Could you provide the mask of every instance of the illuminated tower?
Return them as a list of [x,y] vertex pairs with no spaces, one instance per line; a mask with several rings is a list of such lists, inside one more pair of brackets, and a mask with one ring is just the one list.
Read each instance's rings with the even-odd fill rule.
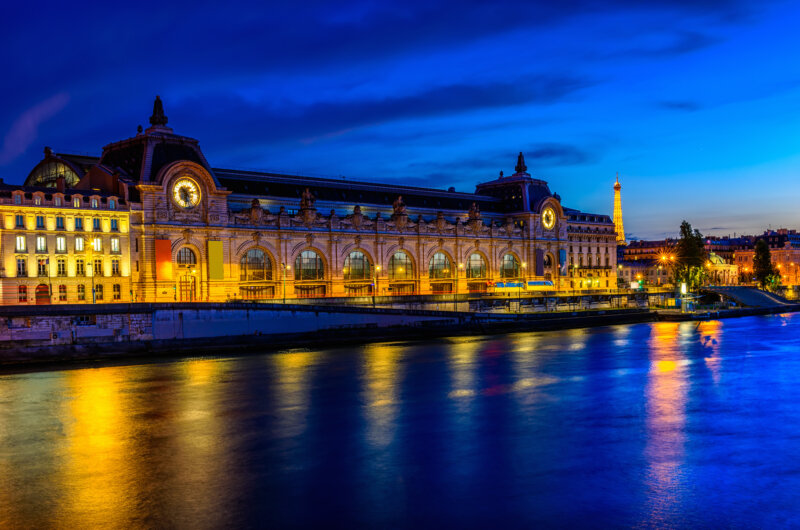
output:
[[614,202],[613,219],[617,236],[616,240],[618,245],[625,245],[626,243],[623,223],[621,201],[621,186],[619,182],[618,174],[617,172],[616,182],[614,185]]

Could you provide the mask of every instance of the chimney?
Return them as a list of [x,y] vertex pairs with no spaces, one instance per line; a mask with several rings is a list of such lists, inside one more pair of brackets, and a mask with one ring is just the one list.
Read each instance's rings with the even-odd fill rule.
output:
[[59,175],[56,180],[56,187],[57,191],[63,193],[65,190],[65,178],[63,175]]

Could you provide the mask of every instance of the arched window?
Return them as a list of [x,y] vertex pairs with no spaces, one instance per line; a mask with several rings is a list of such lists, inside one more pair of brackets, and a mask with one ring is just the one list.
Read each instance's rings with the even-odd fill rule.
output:
[[251,248],[242,258],[240,264],[240,280],[245,281],[255,281],[272,280],[272,263],[270,259],[264,251],[258,248]]
[[296,259],[295,264],[295,281],[310,280],[319,280],[324,279],[324,264],[322,258],[315,251],[308,250],[302,252]]
[[371,279],[372,270],[370,261],[363,252],[357,251],[352,251],[347,257],[344,262],[343,273],[345,281],[358,280],[364,280]]
[[504,255],[502,259],[500,274],[500,278],[518,278],[521,276],[520,269],[520,263],[514,255],[509,253]]
[[447,279],[452,277],[452,265],[448,256],[442,252],[437,252],[432,257],[429,264],[429,277],[432,279]]
[[466,266],[466,278],[483,278],[487,277],[487,270],[485,261],[482,255],[478,253],[474,253],[469,256]]
[[197,261],[195,253],[191,249],[187,247],[183,247],[178,251],[176,259],[178,267],[192,267],[196,265]]
[[389,268],[388,272],[390,280],[400,280],[413,279],[414,275],[413,264],[408,254],[402,251],[397,251],[391,258],[389,262]]

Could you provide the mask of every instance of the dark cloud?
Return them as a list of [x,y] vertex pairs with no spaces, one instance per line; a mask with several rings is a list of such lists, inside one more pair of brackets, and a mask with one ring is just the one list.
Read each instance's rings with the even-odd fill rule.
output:
[[376,99],[319,102],[306,105],[289,102],[274,104],[259,104],[222,94],[218,96],[184,100],[171,111],[188,130],[202,129],[206,123],[216,123],[220,128],[221,138],[214,139],[218,146],[233,145],[256,145],[267,142],[302,140],[310,142],[361,127],[375,125],[398,120],[427,117],[524,104],[551,104],[591,84],[590,80],[570,76],[540,75],[523,77],[512,81],[470,85],[456,84],[432,88],[416,93]]
[[674,100],[670,101],[662,101],[657,103],[657,106],[665,109],[672,110],[690,112],[698,111],[702,108],[700,104],[694,101],[682,100]]

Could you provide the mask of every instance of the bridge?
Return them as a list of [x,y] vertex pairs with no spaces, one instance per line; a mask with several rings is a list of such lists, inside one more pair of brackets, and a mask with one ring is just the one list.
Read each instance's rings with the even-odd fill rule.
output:
[[733,300],[739,304],[744,306],[768,308],[775,308],[794,305],[793,303],[776,294],[766,292],[753,287],[733,286],[711,286],[702,288],[705,291],[715,293]]

